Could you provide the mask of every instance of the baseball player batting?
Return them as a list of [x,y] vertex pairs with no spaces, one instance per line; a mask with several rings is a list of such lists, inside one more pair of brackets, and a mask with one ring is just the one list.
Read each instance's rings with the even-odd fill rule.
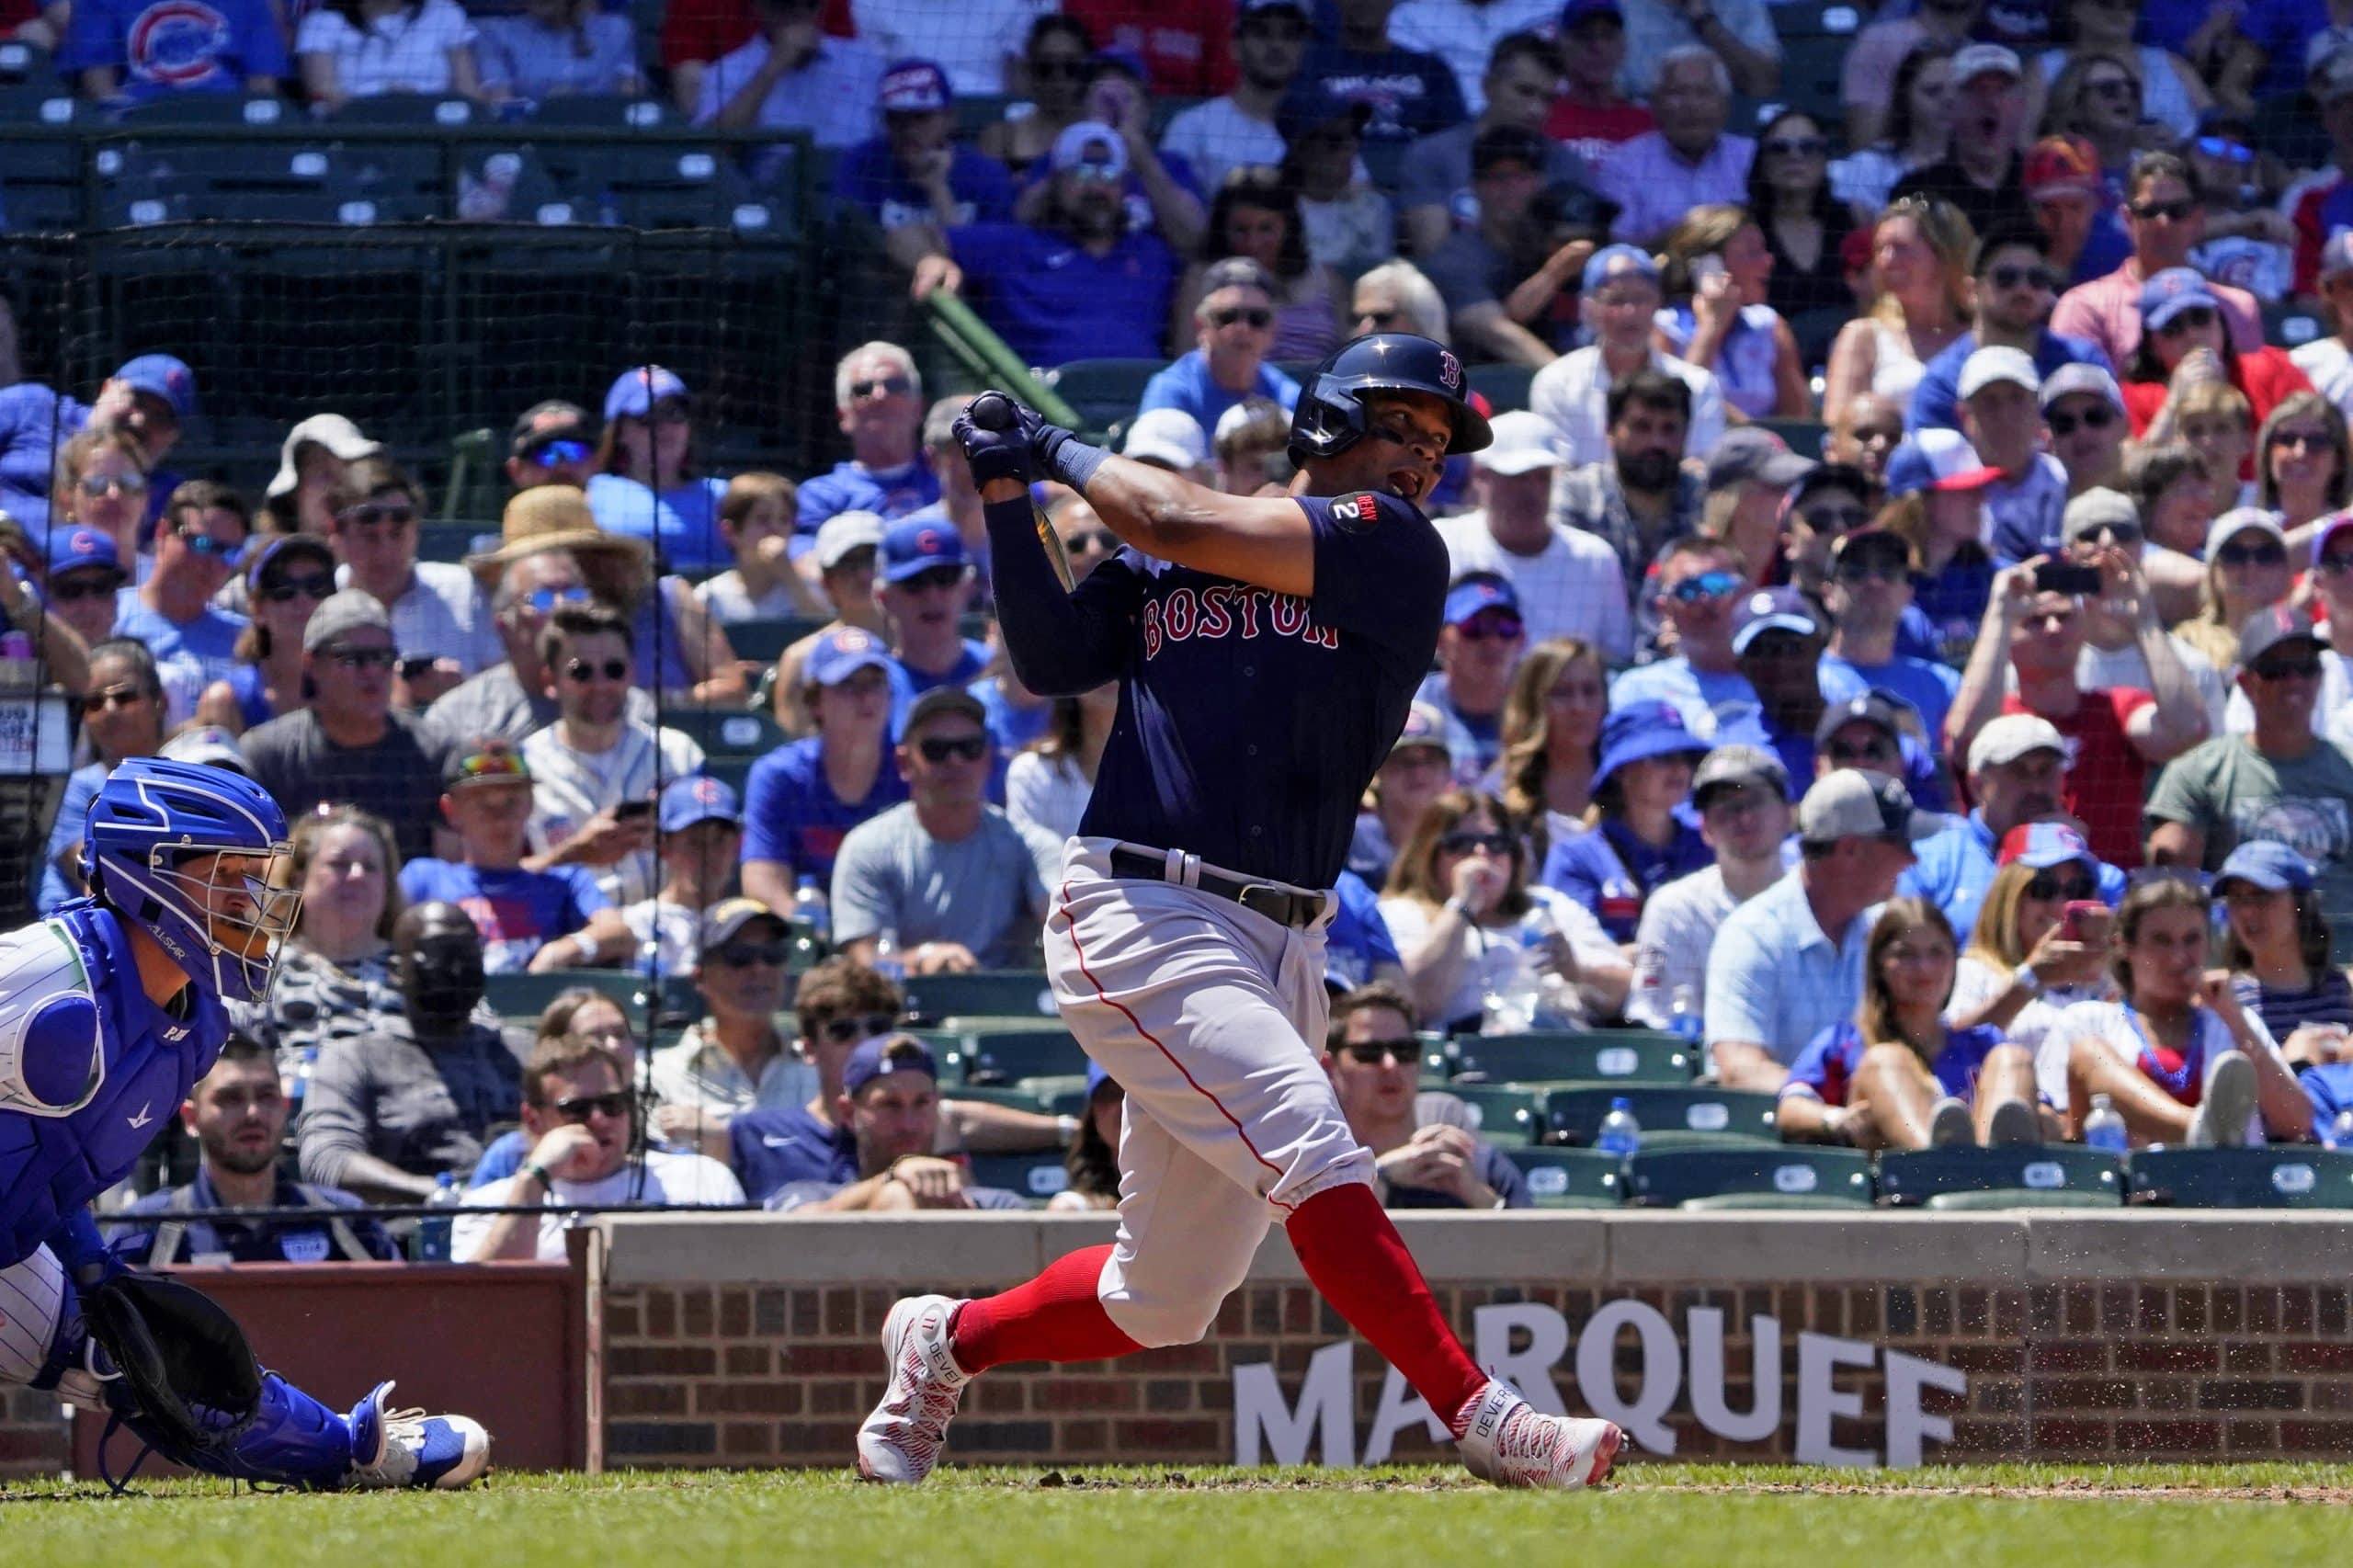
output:
[[[1611,1423],[1546,1415],[1476,1367],[1452,1332],[1370,1187],[1374,1162],[1352,1136],[1317,1056],[1325,1024],[1324,937],[1360,795],[1399,732],[1440,631],[1449,558],[1417,502],[1438,483],[1446,454],[1484,448],[1489,426],[1465,401],[1460,362],[1435,341],[1390,333],[1344,344],[1307,381],[1290,433],[1303,494],[1275,499],[1223,495],[1091,446],[987,392],[954,426],[985,506],[997,608],[1016,672],[1033,691],[1062,696],[1120,682],[1120,707],[1078,835],[1069,844],[1044,937],[1047,967],[1064,1019],[1090,1055],[1126,1088],[1118,1240],[1064,1256],[1029,1283],[988,1299],[909,1298],[893,1305],[882,1335],[890,1382],[857,1437],[860,1471],[875,1482],[920,1483],[935,1465],[965,1383],[1000,1363],[1093,1361],[1199,1339],[1246,1271],[1269,1222],[1280,1221],[1313,1284],[1449,1424],[1467,1468],[1498,1485],[1580,1488],[1605,1477],[1623,1437]],[[1039,474],[1077,488],[1127,547],[1065,594],[1031,528],[1029,484]]]

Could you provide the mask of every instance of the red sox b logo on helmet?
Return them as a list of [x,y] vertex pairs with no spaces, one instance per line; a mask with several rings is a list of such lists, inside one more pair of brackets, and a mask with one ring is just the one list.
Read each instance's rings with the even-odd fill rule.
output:
[[1462,370],[1459,360],[1450,351],[1442,349],[1440,357],[1440,380],[1449,391],[1460,395],[1462,386]]

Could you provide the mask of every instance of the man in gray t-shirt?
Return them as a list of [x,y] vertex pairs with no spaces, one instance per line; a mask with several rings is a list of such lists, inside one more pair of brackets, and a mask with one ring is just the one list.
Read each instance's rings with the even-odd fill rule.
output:
[[1026,834],[984,799],[992,761],[983,708],[964,687],[946,685],[925,693],[912,705],[895,756],[913,799],[860,824],[844,838],[835,863],[830,915],[835,943],[858,963],[875,962],[878,937],[888,931],[909,973],[1035,967],[1035,941],[1047,907],[1046,883],[1058,875],[1060,844]]

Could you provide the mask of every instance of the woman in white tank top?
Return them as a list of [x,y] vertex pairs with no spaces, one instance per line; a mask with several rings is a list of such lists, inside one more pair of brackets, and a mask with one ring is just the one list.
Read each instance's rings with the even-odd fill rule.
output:
[[1972,234],[1965,219],[1943,201],[1909,196],[1891,206],[1881,216],[1874,231],[1873,268],[1881,294],[1870,314],[1847,324],[1834,343],[1827,369],[1822,417],[1836,426],[1847,402],[1866,391],[1888,396],[1906,410],[1925,364],[1967,330],[1970,323],[1968,263]]

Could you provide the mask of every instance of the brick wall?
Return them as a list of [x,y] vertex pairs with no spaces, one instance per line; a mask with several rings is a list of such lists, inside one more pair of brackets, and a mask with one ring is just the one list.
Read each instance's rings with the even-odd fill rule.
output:
[[55,1393],[0,1385],[0,1478],[56,1474],[65,1468],[68,1447],[68,1427],[60,1415],[60,1403]]
[[[1468,1338],[1477,1308],[1515,1301],[1557,1309],[1574,1335],[1554,1378],[1572,1410],[1583,1406],[1573,1368],[1586,1321],[1607,1301],[1631,1298],[1658,1310],[1683,1341],[1692,1308],[1724,1313],[1724,1406],[1736,1413],[1753,1408],[1751,1324],[1768,1313],[1780,1324],[1784,1419],[1767,1441],[1731,1443],[1699,1426],[1683,1364],[1652,1372],[1681,1380],[1666,1416],[1679,1459],[1792,1460],[1798,1334],[1860,1340],[1883,1353],[1871,1368],[1837,1370],[1836,1391],[1862,1397],[1862,1415],[1828,1423],[1835,1445],[1885,1451],[1884,1351],[1919,1357],[1967,1374],[1966,1397],[1926,1390],[1921,1407],[1953,1423],[1952,1441],[1927,1445],[1927,1460],[2341,1458],[2353,1445],[2353,1293],[2341,1263],[2353,1261],[2353,1221],[2327,1221],[2325,1239],[2304,1217],[2214,1219],[2150,1213],[2085,1219],[1892,1215],[1832,1222],[1806,1217],[1547,1216],[1504,1224],[1573,1226],[1603,1238],[1597,1267],[1532,1270],[1516,1233],[1448,1236],[1444,1221],[1406,1225],[1444,1311]],[[877,1337],[892,1301],[918,1289],[972,1294],[1020,1277],[1004,1262],[973,1270],[911,1233],[878,1265],[892,1278],[870,1283],[711,1281],[677,1277],[632,1281],[627,1228],[618,1232],[607,1296],[607,1461],[612,1464],[837,1466],[848,1462],[856,1424],[880,1395],[883,1368]],[[1205,1342],[1114,1363],[999,1368],[970,1391],[950,1438],[950,1456],[972,1462],[1231,1462],[1234,1453],[1233,1368],[1270,1361],[1292,1401],[1313,1356],[1347,1333],[1302,1278],[1278,1233]],[[1386,1364],[1360,1343],[1353,1357],[1358,1435],[1379,1408]],[[1645,1367],[1638,1336],[1621,1332],[1613,1358],[1620,1398],[1638,1397]],[[1048,1220],[1037,1247],[1044,1257],[1095,1241]],[[1400,1460],[1438,1453],[1416,1421],[1394,1439]],[[1876,1256],[1899,1281],[1820,1277],[1868,1272]],[[1653,1270],[1680,1256],[1688,1277],[1660,1279]],[[1677,1228],[1663,1248],[1636,1226]],[[1482,1263],[1494,1273],[1483,1281],[1453,1278]],[[1929,1278],[1917,1265],[1934,1256],[1947,1269]],[[1779,1269],[1747,1267],[1759,1256],[1779,1256]],[[742,1255],[738,1236],[710,1253]],[[2075,1277],[2049,1277],[2067,1258]]]
[[[1928,1451],[1934,1459],[2340,1459],[2353,1445],[2353,1341],[2347,1341],[2348,1289],[2343,1283],[1976,1286],[1926,1282],[1881,1285],[1658,1286],[1621,1292],[1529,1282],[1437,1288],[1439,1302],[1466,1335],[1476,1306],[1523,1300],[1558,1308],[1576,1333],[1602,1301],[1624,1295],[1655,1307],[1680,1329],[1694,1305],[1726,1312],[1726,1403],[1736,1412],[1752,1408],[1750,1321],[1770,1312],[1790,1338],[1798,1329],[1867,1341],[1967,1372],[1966,1402],[1930,1391],[1925,1407],[1953,1421],[1954,1441]],[[608,1300],[607,1455],[611,1464],[844,1465],[858,1422],[880,1395],[883,1368],[876,1335],[896,1291],[846,1285],[818,1288],[678,1285],[616,1291]],[[1312,1354],[1347,1334],[1308,1286],[1248,1286],[1227,1301],[1209,1341],[1108,1363],[1002,1368],[976,1382],[952,1431],[950,1454],[972,1462],[1230,1461],[1234,1452],[1232,1369],[1270,1361],[1293,1396]],[[1668,1415],[1679,1458],[1790,1460],[1792,1421],[1765,1443],[1731,1444],[1698,1425],[1686,1389]],[[1844,1448],[1883,1449],[1882,1373],[1844,1370],[1836,1387],[1863,1396],[1865,1416],[1831,1422],[1831,1438]],[[1359,1343],[1355,1360],[1359,1425],[1377,1410],[1386,1364]],[[1622,1390],[1631,1395],[1642,1377],[1641,1350],[1629,1335],[1617,1346]],[[1416,1424],[1396,1438],[1399,1460],[1437,1453]]]

